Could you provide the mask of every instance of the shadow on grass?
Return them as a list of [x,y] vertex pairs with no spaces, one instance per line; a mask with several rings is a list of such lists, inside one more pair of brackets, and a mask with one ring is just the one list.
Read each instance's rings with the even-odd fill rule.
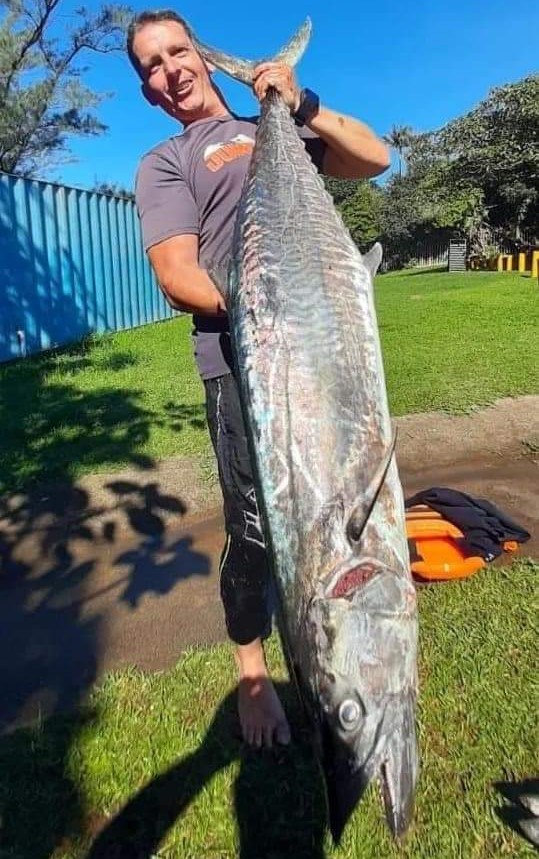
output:
[[91,822],[85,819],[81,800],[67,768],[66,753],[80,732],[95,716],[89,711],[76,717],[56,718],[37,727],[20,730],[0,740],[0,856],[18,859],[44,859],[63,854],[71,839],[77,839],[84,828],[89,828]]
[[[155,855],[167,834],[213,776],[239,758],[242,765],[234,789],[234,802],[238,825],[239,859],[323,859],[323,841],[326,817],[321,777],[314,761],[307,731],[295,738],[292,747],[257,752],[246,749],[235,736],[238,732],[236,698],[234,692],[222,702],[199,749],[147,784],[98,835],[87,855],[87,859],[148,859]],[[294,718],[291,711],[300,707],[291,684],[278,684],[278,691],[293,722],[301,724],[301,717]]]
[[[0,425],[3,429],[0,463],[0,581],[0,734],[7,734],[0,742],[0,856],[47,859],[72,831],[80,829],[84,806],[66,770],[73,741],[81,725],[71,720],[49,740],[46,726],[42,731],[27,729],[9,738],[12,729],[56,716],[81,706],[102,670],[107,658],[106,613],[121,602],[140,615],[140,629],[144,629],[145,594],[153,600],[166,597],[183,579],[210,574],[209,558],[193,550],[190,535],[168,536],[188,509],[184,498],[166,493],[143,472],[154,464],[140,453],[155,417],[143,408],[138,392],[117,388],[89,391],[50,379],[59,356],[49,355],[0,368]],[[92,495],[75,483],[71,465],[76,462],[103,467],[121,457],[128,464],[143,469],[140,478],[130,480],[110,479],[99,495]],[[62,354],[74,375],[92,360],[85,343]],[[120,354],[109,359],[112,373],[132,361],[132,356]]]
[[404,270],[398,273],[408,277],[413,277],[431,274],[449,273],[448,271],[447,264],[441,265],[429,267],[425,267],[418,270]]

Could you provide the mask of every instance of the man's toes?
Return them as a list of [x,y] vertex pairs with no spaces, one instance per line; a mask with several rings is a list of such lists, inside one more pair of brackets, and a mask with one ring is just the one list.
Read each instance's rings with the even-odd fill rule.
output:
[[271,748],[273,744],[274,729],[274,725],[266,725],[263,731],[264,744],[267,748]]
[[254,739],[254,727],[248,722],[244,722],[246,723],[242,723],[242,733],[244,742],[248,745],[253,745]]
[[289,726],[286,721],[280,721],[277,725],[275,732],[276,741],[282,745],[286,745],[290,744],[291,740],[291,735]]

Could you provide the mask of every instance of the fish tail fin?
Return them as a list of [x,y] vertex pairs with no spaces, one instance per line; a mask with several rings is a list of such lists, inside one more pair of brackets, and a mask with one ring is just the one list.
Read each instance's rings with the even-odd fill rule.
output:
[[[199,42],[194,36],[192,41],[198,51],[206,61],[230,76],[248,85],[252,84],[255,69],[260,61],[252,61],[235,57]],[[301,58],[308,44],[312,29],[311,21],[308,17],[288,43],[271,59],[294,67]]]
[[307,18],[291,39],[278,53],[274,58],[275,61],[282,62],[293,67],[299,62],[303,55],[309,42],[312,32],[312,24],[310,18]]

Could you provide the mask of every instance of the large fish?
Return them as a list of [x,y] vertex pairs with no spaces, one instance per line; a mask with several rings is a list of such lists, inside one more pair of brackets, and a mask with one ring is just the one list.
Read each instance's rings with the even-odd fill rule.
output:
[[[327,788],[330,824],[335,840],[339,839],[349,816],[373,776],[380,776],[387,819],[394,834],[403,834],[411,819],[418,765],[415,725],[417,622],[415,589],[410,577],[402,493],[397,471],[373,296],[373,278],[382,256],[379,244],[363,257],[350,237],[300,139],[288,108],[272,88],[263,101],[254,149],[238,212],[232,256],[227,272],[213,275],[225,294],[244,411],[255,464],[257,490],[280,597],[285,649],[314,722]],[[197,42],[198,51],[215,66],[250,85],[256,63],[237,59]],[[293,66],[304,51],[310,35],[309,20],[276,58]]]

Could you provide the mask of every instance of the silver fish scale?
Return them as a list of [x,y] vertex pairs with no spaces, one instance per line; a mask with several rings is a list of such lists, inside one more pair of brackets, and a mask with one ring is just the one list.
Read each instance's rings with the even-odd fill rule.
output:
[[[370,275],[309,158],[281,99],[267,97],[257,133],[257,140],[237,222],[230,307],[237,354],[250,424],[256,436],[257,467],[281,583],[292,585],[297,574],[303,579],[300,558],[306,551],[324,508],[340,498],[341,521],[352,512],[352,505],[365,494],[392,439]],[[403,509],[378,514],[388,542],[386,564],[406,568],[406,548],[403,544]],[[396,470],[392,465],[387,476],[393,491],[380,494],[394,507],[393,485],[397,483],[397,500],[400,492]],[[328,535],[337,544],[327,546],[327,572],[334,554],[343,552],[342,537]],[[375,515],[371,529],[378,529]]]
[[[228,284],[227,304],[244,410],[256,462],[257,494],[262,506],[280,591],[285,648],[310,710],[326,782],[330,828],[337,842],[368,781],[378,774],[388,823],[394,835],[402,835],[410,823],[418,771],[418,755],[415,725],[417,630],[416,596],[410,576],[402,493],[395,462],[369,267],[352,242],[298,136],[286,107],[272,90],[264,100],[250,170],[239,207]],[[257,65],[200,46],[206,59],[250,85]],[[277,60],[294,66],[307,44],[311,28],[308,20],[280,53]]]

